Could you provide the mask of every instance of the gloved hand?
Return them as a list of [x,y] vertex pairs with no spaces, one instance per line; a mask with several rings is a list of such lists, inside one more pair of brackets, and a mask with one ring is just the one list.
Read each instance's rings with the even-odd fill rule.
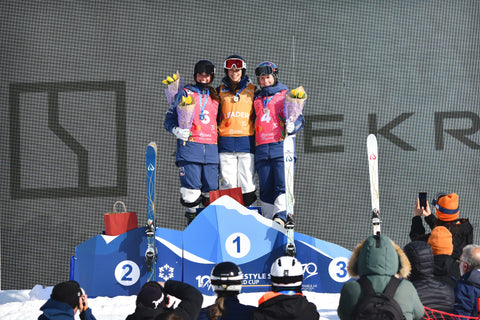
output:
[[294,122],[287,121],[286,124],[286,129],[288,134],[292,133],[294,131],[295,127],[295,126]]
[[189,137],[190,133],[190,130],[188,129],[182,129],[178,127],[174,127],[172,131],[172,132],[177,138],[178,139],[185,141],[187,141]]

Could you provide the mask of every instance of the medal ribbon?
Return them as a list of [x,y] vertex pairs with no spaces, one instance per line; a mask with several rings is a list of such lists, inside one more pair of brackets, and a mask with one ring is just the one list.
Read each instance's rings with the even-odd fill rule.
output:
[[273,95],[269,98],[268,97],[268,101],[266,97],[264,97],[264,113],[266,113],[268,109],[267,110],[267,105],[273,98],[277,93],[276,93]]
[[206,98],[203,104],[202,99],[202,94],[198,88],[196,88],[196,90],[198,94],[200,101],[200,105],[201,109],[200,114],[200,120],[204,120],[204,114],[203,116],[204,110],[205,109],[209,96],[209,91],[207,88]]
[[234,98],[233,98],[235,102],[238,101],[239,98],[238,97],[239,95],[244,89],[248,83],[246,81],[245,83],[241,89],[235,94]]

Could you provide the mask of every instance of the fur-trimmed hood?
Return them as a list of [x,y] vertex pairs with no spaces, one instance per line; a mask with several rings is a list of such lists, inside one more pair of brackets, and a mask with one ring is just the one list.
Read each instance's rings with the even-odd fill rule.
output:
[[352,278],[357,278],[364,275],[389,275],[387,276],[397,275],[403,278],[407,278],[411,270],[411,266],[408,258],[400,247],[389,238],[381,234],[380,237],[374,236],[370,236],[359,244],[357,246],[353,252],[348,264],[348,272]]

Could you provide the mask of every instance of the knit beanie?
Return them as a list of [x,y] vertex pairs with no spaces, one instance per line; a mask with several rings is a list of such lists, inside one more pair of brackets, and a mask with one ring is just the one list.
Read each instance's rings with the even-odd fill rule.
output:
[[146,307],[154,309],[158,309],[165,306],[165,296],[163,291],[160,285],[155,286],[149,283],[144,285],[141,289],[137,295],[136,303],[137,305],[141,304]]
[[438,226],[433,229],[427,243],[431,246],[434,255],[441,255],[439,254],[451,255],[453,251],[453,244],[452,235],[446,227],[442,226]]
[[447,195],[440,197],[437,201],[435,205],[437,218],[443,221],[452,221],[458,219],[459,213],[458,195],[456,193],[452,193]]
[[56,285],[54,287],[51,294],[51,299],[61,302],[68,303],[66,304],[70,305],[73,309],[79,306],[79,299],[82,294],[80,286],[76,281],[66,281],[68,282],[63,282]]

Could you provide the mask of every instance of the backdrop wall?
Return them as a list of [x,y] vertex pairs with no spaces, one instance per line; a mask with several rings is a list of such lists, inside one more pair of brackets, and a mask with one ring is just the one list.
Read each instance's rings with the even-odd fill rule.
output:
[[309,96],[304,110],[307,125],[297,138],[298,158],[295,181],[297,231],[352,249],[371,232],[366,136],[376,132],[379,145],[380,204],[383,215],[383,231],[403,247],[407,242],[413,207],[418,191],[427,191],[429,200],[439,191],[456,192],[460,197],[460,216],[469,218],[475,229],[475,242],[478,238],[480,127],[480,50],[480,3],[472,1],[308,1],[243,2],[207,1],[2,1],[0,5],[0,78],[1,190],[1,289],[25,289],[37,284],[52,285],[68,278],[68,265],[75,246],[103,231],[103,213],[111,211],[115,200],[123,200],[130,211],[137,211],[140,225],[146,220],[144,147],[152,140],[158,143],[157,202],[158,225],[182,231],[185,225],[174,158],[175,138],[162,127],[167,107],[162,79],[178,70],[188,83],[193,80],[193,66],[199,59],[208,58],[217,65],[216,87],[223,75],[222,62],[230,54],[240,54],[247,60],[247,73],[254,80],[254,66],[268,59],[279,66],[280,80],[291,89],[303,84]]

